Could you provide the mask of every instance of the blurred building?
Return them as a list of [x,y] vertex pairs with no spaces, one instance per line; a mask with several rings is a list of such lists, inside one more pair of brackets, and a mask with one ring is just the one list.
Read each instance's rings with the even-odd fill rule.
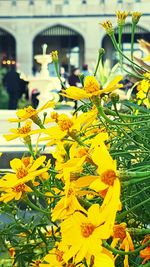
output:
[[[49,53],[53,50],[58,50],[60,55],[61,63],[69,71],[71,66],[81,66],[85,63],[87,63],[91,66],[95,65],[98,50],[102,45],[106,50],[106,55],[104,56],[111,58],[114,62],[116,56],[109,38],[99,24],[99,23],[109,18],[114,23],[116,35],[117,33],[117,28],[115,14],[115,10],[139,11],[143,13],[143,15],[137,27],[135,39],[143,38],[150,42],[149,32],[150,14],[150,0],[0,0],[0,59],[1,65],[9,65],[17,63],[18,68],[26,74],[31,74],[33,69],[35,68],[34,55],[42,53],[42,44],[47,43],[48,46],[47,53]],[[124,32],[123,43],[123,49],[129,51],[129,47],[131,26],[131,17],[129,17]]]

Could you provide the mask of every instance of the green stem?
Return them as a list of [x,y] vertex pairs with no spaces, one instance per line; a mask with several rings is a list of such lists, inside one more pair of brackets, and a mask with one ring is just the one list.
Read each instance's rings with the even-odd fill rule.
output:
[[139,203],[126,211],[122,212],[121,214],[117,215],[117,221],[123,221],[121,220],[125,218],[127,214],[140,207],[146,203],[150,201],[150,198],[147,199]]
[[85,258],[84,257],[83,263],[85,267],[88,267],[87,263]]
[[30,153],[34,159],[36,159],[32,145],[31,140],[28,144],[27,142],[27,145],[29,149]]
[[66,89],[66,87],[62,80],[61,81],[61,77],[59,71],[58,62],[54,62],[54,65],[57,76],[60,82],[63,89]]
[[[150,187],[150,186],[149,186],[145,188],[132,195],[127,198],[123,200],[122,199],[122,203],[129,201],[133,198],[139,195],[143,192],[149,189]],[[150,231],[150,230],[149,229],[149,231]]]
[[[112,156],[115,156],[120,155],[118,156],[129,154],[130,153],[135,154],[148,153],[149,155],[149,151],[145,151],[133,150],[128,150],[126,151],[122,151],[111,153]],[[140,167],[142,166],[138,167],[141,168],[143,167],[146,168],[148,167],[147,165],[145,166]],[[111,152],[111,149],[108,151]],[[150,167],[150,164],[149,166]]]
[[99,48],[99,54],[98,59],[95,70],[93,75],[96,76],[97,71],[99,66],[99,64],[105,51],[102,47],[100,50]]
[[[128,118],[126,119],[133,118],[133,119],[136,118],[141,118],[150,117],[150,114],[144,114],[136,115],[126,114],[119,112],[121,113],[119,113],[122,118]],[[116,112],[107,108],[104,108],[104,110],[106,113],[107,114],[112,116],[116,116],[117,115]]]
[[132,27],[131,40],[131,59],[133,62],[133,58],[134,46],[134,37],[135,33],[136,25],[135,23],[132,23]]
[[[116,41],[114,33],[110,36],[114,46],[117,51],[127,60],[133,65],[134,65],[139,69],[140,69],[145,72],[147,72],[147,70],[143,68],[134,62],[123,53],[119,48]],[[143,77],[142,74],[141,77]]]
[[[119,25],[119,27],[118,31],[119,29],[118,34],[119,48],[122,52],[122,39],[123,25]],[[121,53],[119,53],[119,56],[121,68],[122,68],[123,62],[123,57]]]
[[129,181],[122,182],[122,186],[126,187],[129,186],[139,183],[143,183],[142,182],[149,179],[150,177],[149,175],[148,177],[144,177],[140,179],[139,178],[137,179],[133,179]]
[[133,235],[145,235],[150,234],[150,228],[148,229],[146,229],[142,228],[144,229],[134,228],[129,228],[128,231]]
[[133,172],[121,171],[119,172],[119,176],[121,179],[125,179],[140,178],[146,178],[150,177],[150,171],[140,172],[137,171]]
[[29,207],[30,207],[34,210],[36,210],[45,214],[49,214],[50,216],[50,212],[46,211],[47,210],[42,209],[31,202],[27,196],[26,195],[25,201]]
[[101,116],[108,122],[112,125],[119,125],[123,126],[134,125],[144,123],[148,123],[150,120],[144,121],[138,121],[130,123],[122,123],[117,121],[117,122],[112,120],[109,118],[107,116],[104,112],[104,111],[101,105],[95,102],[97,108],[100,115]]
[[136,249],[132,251],[128,251],[128,252],[123,251],[113,248],[105,241],[103,241],[103,243],[104,247],[111,251],[115,254],[124,255],[130,255],[139,253],[139,252],[150,244],[150,240],[149,240],[141,246]]

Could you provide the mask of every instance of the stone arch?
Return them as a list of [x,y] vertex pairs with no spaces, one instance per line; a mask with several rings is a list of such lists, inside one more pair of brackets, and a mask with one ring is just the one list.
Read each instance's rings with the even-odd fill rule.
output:
[[40,25],[38,28],[37,26],[33,33],[32,40],[34,40],[38,34],[46,29],[53,27],[56,25],[59,25],[63,27],[69,28],[81,35],[84,40],[84,35],[85,33],[83,29],[82,31],[81,26],[79,29],[79,27],[75,25],[70,23],[71,22],[67,23],[63,22],[64,23],[60,22],[57,22],[59,23],[54,22],[54,23],[44,25]]
[[83,36],[78,32],[80,31],[75,30],[68,26],[64,26],[64,24],[60,23],[56,23],[46,28],[42,31],[37,34],[33,40],[33,55],[37,54],[42,53],[42,49],[41,47],[43,43],[47,43],[48,47],[47,51],[48,53],[52,51],[53,50],[58,50],[60,57],[60,64],[65,67],[66,70],[70,73],[72,67],[81,67],[84,61],[84,47],[85,45]]
[[13,34],[8,31],[3,27],[0,27],[0,62],[1,66],[8,68],[12,65],[15,65],[16,63],[16,40]]

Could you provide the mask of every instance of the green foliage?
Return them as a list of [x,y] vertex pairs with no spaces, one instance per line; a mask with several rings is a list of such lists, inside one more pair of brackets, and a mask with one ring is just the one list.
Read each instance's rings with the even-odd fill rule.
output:
[[3,81],[4,76],[6,73],[6,69],[0,69],[0,109],[8,109],[8,103],[9,97],[5,87],[4,88]]

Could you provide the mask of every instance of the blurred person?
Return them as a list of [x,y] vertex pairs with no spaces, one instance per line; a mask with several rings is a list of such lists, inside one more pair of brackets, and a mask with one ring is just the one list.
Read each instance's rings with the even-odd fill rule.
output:
[[[82,85],[79,78],[80,73],[80,69],[78,68],[74,68],[72,71],[71,75],[68,77],[68,82],[70,86],[75,86],[81,88],[82,86]],[[77,109],[77,101],[73,101],[75,102],[75,109]]]
[[86,64],[85,63],[82,67],[82,72],[84,75],[85,76],[91,75],[90,74],[88,69],[88,65]]
[[18,73],[16,71],[16,67],[13,65],[9,71],[8,71],[4,77],[3,82],[5,87],[6,87],[9,97],[8,109],[13,110],[15,110],[17,107],[18,99],[19,101],[21,91],[20,86],[21,86],[20,81],[20,77]]
[[72,71],[71,75],[68,77],[68,82],[70,86],[75,86],[80,88],[81,87],[82,87],[79,77],[80,73],[80,69],[78,68],[74,68]]

